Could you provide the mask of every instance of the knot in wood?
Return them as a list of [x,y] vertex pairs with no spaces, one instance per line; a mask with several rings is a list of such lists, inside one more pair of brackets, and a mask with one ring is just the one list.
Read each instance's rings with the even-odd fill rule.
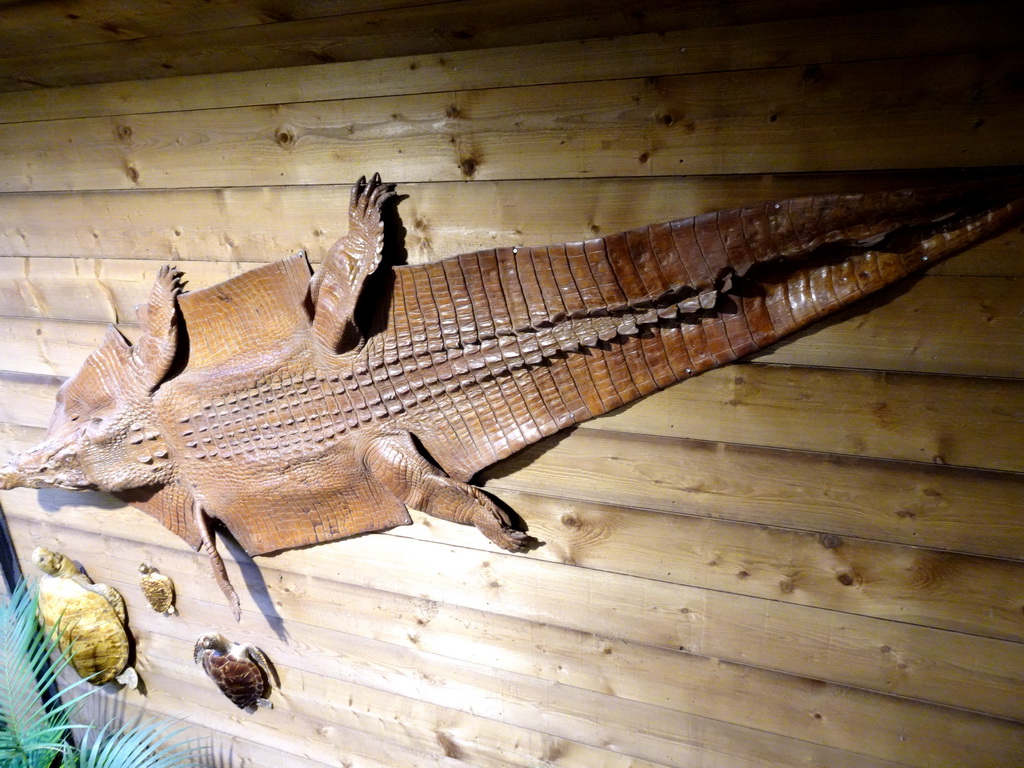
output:
[[837,549],[842,545],[842,538],[834,534],[827,533],[819,535],[819,542],[824,548],[832,550]]

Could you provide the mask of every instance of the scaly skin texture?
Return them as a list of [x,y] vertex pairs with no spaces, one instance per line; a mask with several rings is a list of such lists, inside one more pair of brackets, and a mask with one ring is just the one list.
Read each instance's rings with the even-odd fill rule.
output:
[[1021,217],[1024,202],[1019,179],[998,179],[945,188],[804,197],[712,213],[577,243],[481,251],[419,266],[381,266],[384,232],[380,209],[394,192],[376,177],[353,187],[348,234],[335,245],[314,277],[302,253],[208,288],[185,293],[177,269],[162,269],[142,317],[144,336],[133,348],[115,330],[62,389],[45,443],[0,470],[2,486],[102,488],[155,516],[192,546],[205,551],[237,618],[238,601],[216,549],[212,522],[224,524],[252,556],[410,523],[407,506],[455,522],[472,524],[502,549],[519,550],[528,539],[484,493],[468,484],[474,473],[535,441],[684,379],[750,354],[890,284],[1000,231]]

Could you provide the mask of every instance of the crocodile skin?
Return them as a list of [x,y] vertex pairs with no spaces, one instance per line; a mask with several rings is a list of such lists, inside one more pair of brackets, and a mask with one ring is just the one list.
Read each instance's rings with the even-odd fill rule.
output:
[[476,472],[534,442],[696,374],[751,354],[877,290],[1000,231],[1020,218],[1024,202],[1018,179],[988,180],[958,187],[811,196],[726,210],[576,243],[479,251],[424,265],[381,266],[384,238],[380,210],[394,192],[377,177],[353,187],[348,235],[332,248],[315,277],[302,253],[201,290],[184,292],[178,271],[162,269],[142,317],[143,336],[133,348],[114,329],[61,391],[45,443],[15,459],[0,474],[3,486],[102,488],[148,512],[195,548],[205,550],[237,617],[239,605],[216,548],[213,521],[220,521],[253,556],[409,523],[408,507],[476,527],[504,549],[519,549],[527,539],[470,480]]

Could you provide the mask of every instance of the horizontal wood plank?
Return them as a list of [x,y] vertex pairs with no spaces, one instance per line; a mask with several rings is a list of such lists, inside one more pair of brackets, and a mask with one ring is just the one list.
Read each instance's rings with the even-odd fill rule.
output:
[[[980,635],[1002,634],[1015,642],[1021,638],[1021,622],[1004,593],[1011,591],[1021,601],[1023,575],[1021,562],[942,553],[935,550],[821,534],[799,532],[762,525],[736,523],[522,493],[503,491],[495,495],[525,517],[531,533],[543,544],[531,554],[533,558],[768,599]],[[413,526],[396,529],[392,534],[480,549],[488,546],[473,529],[449,526],[416,512]]]
[[[117,82],[0,93],[0,122],[11,122],[200,109],[543,84],[828,63],[863,59],[869,45],[870,57],[952,55],[974,50],[980,45],[991,51],[1019,43],[1020,9],[1014,4],[1002,1],[932,6],[926,14],[914,7],[871,10],[831,18],[826,24],[816,17],[737,24],[735,16],[728,25],[695,28],[693,24],[660,33],[596,38],[532,45],[471,50],[448,50],[438,54],[291,66],[259,71],[164,77],[154,80]],[[99,23],[80,18],[68,21],[60,35],[93,31],[108,37],[110,21]],[[113,22],[120,39],[161,18],[126,9],[132,15],[129,24]],[[8,55],[17,54],[15,20],[8,17],[5,38]],[[36,45],[53,37],[40,35],[35,22],[26,24],[25,45]],[[196,14],[176,10],[173,21],[195,23]],[[216,4],[217,13],[238,12],[237,4]],[[87,15],[103,15],[98,8],[86,7]],[[260,13],[249,8],[249,22]],[[844,10],[833,3],[832,14]],[[297,7],[284,12],[295,17]],[[199,3],[205,13],[211,4]]]
[[[159,690],[152,705],[186,713],[192,725],[216,726],[219,738],[232,734],[232,756],[261,754],[267,768],[291,767],[297,757],[312,768],[328,765],[346,765],[379,768],[434,766],[453,768],[467,764],[489,768],[542,765],[553,754],[566,768],[663,768],[664,764],[649,761],[473,715],[330,678],[308,670],[278,665],[284,687],[270,694],[276,709],[258,723],[247,723],[231,712],[226,712],[210,682],[204,679],[181,682],[181,668],[157,659],[144,675],[147,685]],[[153,649],[167,657],[189,646],[182,638],[154,637]],[[194,712],[192,702],[204,701],[208,704]],[[234,744],[244,742],[248,748],[240,750]],[[694,749],[693,753],[703,758],[703,750]],[[391,727],[401,721],[402,728]]]
[[154,38],[165,38],[221,30],[356,13],[372,10],[378,13],[404,7],[429,4],[433,0],[318,0],[314,3],[297,0],[277,0],[261,4],[231,0],[187,0],[174,5],[145,8],[124,0],[73,0],[62,4],[63,13],[55,12],[53,8],[37,3],[8,3],[4,9],[4,57],[35,53],[37,57],[58,47],[82,46]]
[[[137,260],[150,259],[184,262],[269,262],[303,249],[317,265],[330,245],[347,230],[348,179],[338,176],[340,184],[204,190],[200,189],[8,194],[0,196],[0,256],[32,257],[45,277],[47,257],[124,259],[128,271]],[[542,245],[569,242],[747,204],[816,193],[859,192],[958,182],[969,174],[903,173],[899,174],[786,175],[544,180],[439,184],[400,184],[397,214],[404,232],[404,247],[409,263],[421,263],[460,253],[511,245]],[[1024,277],[1024,260],[1018,258],[1024,235],[1016,229],[929,269],[930,274]],[[77,268],[84,275],[121,266],[86,262]],[[14,278],[28,269],[22,264],[8,264],[2,268]]]
[[[883,8],[892,5],[879,2],[833,3],[828,10],[805,2],[732,2],[726,11],[716,3],[649,0],[641,9],[625,9],[610,0],[570,0],[555,7],[533,0],[464,0],[460,2],[427,3],[404,2],[383,15],[377,4],[360,3],[343,15],[331,15],[349,10],[337,4],[288,4],[313,7],[301,13],[273,9],[261,4],[249,12],[258,19],[277,22],[217,29],[216,6],[207,10],[213,28],[151,37],[137,37],[130,28],[108,19],[101,26],[111,42],[51,48],[43,59],[32,51],[0,58],[0,89],[7,90],[254,69],[505,46],[736,24]],[[196,24],[178,19],[171,28]],[[39,34],[46,41],[55,35]]]
[[[262,644],[282,676],[282,688],[272,694],[282,708],[317,707],[321,698],[329,695],[336,718],[345,719],[345,708],[354,710],[365,730],[390,732],[389,723],[409,716],[409,707],[444,707],[459,712],[469,712],[500,721],[524,722],[541,736],[545,752],[566,752],[570,758],[572,742],[598,741],[636,759],[637,755],[660,756],[661,761],[677,767],[706,756],[724,767],[733,759],[741,765],[784,766],[794,754],[845,766],[890,765],[861,755],[847,756],[838,750],[637,702],[620,702],[599,674],[586,689],[564,684],[554,685],[543,679],[557,661],[560,648],[575,647],[573,669],[590,672],[589,657],[616,668],[631,663],[578,634],[561,639],[542,636],[544,667],[525,672],[494,670],[456,657],[448,659],[417,648],[402,627],[402,616],[394,617],[382,626],[398,628],[399,645],[345,632],[353,628],[379,634],[380,618],[355,627],[343,619],[340,630],[319,630],[311,625],[294,625],[318,638],[318,651],[272,639]],[[176,675],[203,685],[203,679],[185,655],[197,635],[216,622],[219,607],[185,595],[180,602],[186,627],[179,620],[140,635],[140,642],[151,647],[155,643],[164,651],[141,659],[140,672],[147,681],[149,667],[166,668],[165,658],[183,658]],[[405,606],[420,618],[418,633],[427,638],[446,631],[430,625],[450,626],[447,617],[433,604]],[[133,608],[131,584],[103,575],[103,579],[124,591],[134,627],[152,622],[147,608]],[[522,668],[517,655],[494,648],[487,632],[480,645],[513,661],[511,670]],[[231,705],[216,696],[207,698],[216,722]],[[395,610],[395,601],[379,592],[378,612]],[[454,650],[464,654],[472,647],[461,639]],[[519,643],[533,631],[527,626],[516,635]],[[616,719],[606,718],[610,706],[620,712]],[[246,613],[242,620],[262,621],[257,615]],[[450,728],[459,721],[448,716],[445,722]],[[177,653],[167,642],[177,642]],[[319,608],[311,595],[310,607]],[[369,711],[370,702],[381,709]],[[307,595],[292,588],[292,595]]]
[[[599,750],[580,744],[577,737],[612,736],[590,718],[605,720],[600,714],[592,714],[608,697],[562,687],[554,707],[533,708],[538,730],[527,737],[530,741],[514,745],[506,763],[493,745],[481,744],[484,738],[469,729],[482,718],[467,718],[465,713],[450,709],[434,735],[434,755],[457,753],[457,760],[484,766],[511,765],[532,749],[534,767],[557,759],[559,765],[582,768],[628,766],[632,768],[656,768],[656,764],[627,753],[647,749],[635,735],[608,744],[615,751]],[[680,715],[660,716],[657,708],[635,705],[622,707],[623,717],[632,721],[648,715],[648,722],[666,720],[664,727],[675,735],[662,748],[665,765],[686,766],[697,760],[709,768],[783,768],[796,758],[813,765],[814,759],[838,768],[895,768],[896,764],[755,731],[733,727],[724,723]],[[290,697],[287,689],[273,694],[301,718],[299,726],[308,718],[327,732],[328,740],[333,740],[332,723],[322,719],[325,711],[342,720],[348,715],[359,720],[361,730],[373,733],[391,733],[393,721],[408,722],[432,707],[389,691],[377,691],[336,679],[326,680],[322,668],[311,671],[307,665],[285,667],[288,688],[300,688],[302,697]],[[508,721],[530,706],[527,697],[543,688],[527,681],[518,683],[505,712],[490,713]],[[146,677],[159,685],[173,681],[174,670],[162,665]],[[188,695],[199,696],[209,689],[202,683],[184,688]],[[544,733],[544,727],[569,730],[570,736],[562,737]],[[206,722],[217,721],[217,711],[205,706]],[[518,730],[501,721],[496,727],[512,734]],[[176,639],[157,638],[160,646],[170,646]],[[440,696],[451,699],[453,692],[445,691]],[[364,757],[353,755],[359,765]],[[236,732],[232,722],[226,730]]]
[[[322,768],[322,764],[298,755],[294,749],[283,752],[256,739],[235,737],[216,731],[217,720],[209,708],[202,705],[211,697],[202,695],[192,706],[186,706],[174,689],[181,690],[174,685],[165,685],[162,678],[154,678],[153,687],[145,699],[135,697],[134,692],[108,687],[98,689],[83,702],[72,722],[102,724],[112,722],[119,725],[138,717],[166,721],[171,729],[186,728],[176,742],[197,739],[200,745],[208,749],[210,755],[225,755],[254,768],[280,768],[282,764],[294,765],[298,768]],[[77,678],[70,672],[65,680],[63,675],[60,683],[65,685]]]
[[[82,714],[99,715],[104,720],[109,718],[111,708],[119,719],[127,719],[129,715],[142,709],[152,718],[154,710],[185,716],[192,727],[215,728],[217,742],[246,740],[267,758],[274,753],[289,766],[295,750],[300,751],[299,764],[328,765],[350,765],[365,768],[458,768],[458,763],[437,749],[427,752],[407,748],[379,736],[326,720],[322,716],[331,712],[331,702],[323,701],[318,716],[288,708],[281,695],[271,696],[277,702],[273,710],[244,715],[224,698],[191,662],[191,643],[157,636],[145,639],[153,653],[163,653],[165,661],[158,660],[152,673],[147,666],[138,670],[147,693],[123,691],[118,698],[107,697],[107,713],[100,709],[101,701]],[[125,584],[111,583],[116,588],[124,590]],[[178,696],[169,693],[167,688],[179,692]],[[194,734],[185,731],[182,739]],[[204,631],[194,630],[196,637]]]
[[331,183],[339,177],[357,177],[369,164],[390,179],[402,181],[793,172],[949,167],[1023,163],[1016,130],[1024,105],[1024,97],[997,74],[1021,64],[1019,51],[979,58],[971,56],[930,57],[898,62],[859,62],[810,68],[788,67],[768,70],[471,91],[0,125],[0,145],[8,171],[0,181],[1,191],[209,187]]
[[[102,341],[107,326],[97,323],[62,323],[60,328],[54,327],[51,322],[14,318],[0,320],[0,332],[4,337],[5,365],[27,369],[21,372],[67,377],[78,369],[87,357]],[[125,330],[132,336],[133,326],[126,326]]]
[[[513,3],[506,0],[430,3],[420,7],[395,8],[385,15],[376,10],[332,16],[329,9],[323,17],[220,29],[209,29],[183,34],[63,48],[48,52],[45,67],[39,67],[38,56],[30,53],[0,58],[0,88],[7,90],[230,71],[282,67],[508,45],[515,45],[653,31],[666,31],[677,25],[708,24],[709,3],[686,4],[657,0],[646,5],[644,14],[629,13],[610,0],[571,0],[554,9],[535,0]],[[749,2],[747,13],[758,4]]]
[[[28,318],[32,317],[106,323],[137,323],[136,308],[148,301],[150,289],[162,264],[156,261],[129,259],[123,260],[19,258],[0,258],[0,314]],[[183,262],[175,260],[175,265],[184,273],[188,290],[195,290],[221,282],[260,265],[256,263],[222,262]]]
[[1024,379],[1006,380],[754,364],[741,364],[718,369],[582,425],[581,429],[595,429],[859,456],[1024,472]]
[[[462,710],[426,702],[339,679],[326,661],[344,661],[343,655],[328,647],[319,658],[306,644],[288,649],[304,659],[299,667],[289,663],[290,659],[275,654],[271,659],[281,683],[269,693],[275,710],[262,712],[257,729],[240,723],[235,709],[191,661],[191,644],[208,627],[205,606],[185,619],[186,627],[170,632],[148,619],[145,605],[132,612],[133,630],[148,650],[138,669],[147,687],[146,705],[187,712],[191,724],[216,725],[218,737],[232,736],[250,741],[289,760],[295,737],[303,733],[301,748],[305,757],[317,757],[317,767],[348,756],[359,766],[367,759],[385,768],[403,764],[415,768],[420,765],[457,766],[459,761],[488,768],[508,766],[532,767],[556,752],[563,766],[619,768],[659,768],[663,765],[564,738],[555,737]],[[140,697],[123,691],[117,700],[132,704]],[[134,585],[117,583],[116,587],[129,594]],[[399,730],[390,727],[396,720],[404,725]],[[197,713],[192,706],[203,702]]]
[[1024,477],[1018,474],[965,470],[949,467],[869,460],[654,437],[641,438],[592,430],[585,439],[550,439],[484,471],[480,478],[487,490],[533,492],[541,488],[545,494],[570,499],[619,505],[913,545],[1021,559],[1024,555],[1024,532],[1019,513],[1024,496]]
[[1020,378],[1024,372],[1024,314],[1020,310],[1021,285],[1019,280],[991,281],[985,278],[954,277],[926,279],[895,285],[773,346],[768,353],[752,357],[781,364],[868,368],[933,373]]

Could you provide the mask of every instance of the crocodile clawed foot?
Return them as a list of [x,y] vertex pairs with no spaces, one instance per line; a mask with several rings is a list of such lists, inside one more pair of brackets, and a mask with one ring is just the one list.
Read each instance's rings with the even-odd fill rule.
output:
[[451,481],[463,487],[459,490],[472,498],[466,500],[466,507],[472,510],[469,519],[464,521],[471,523],[492,542],[504,550],[512,552],[522,551],[534,540],[528,534],[513,527],[508,515],[489,498],[475,487]]
[[527,550],[529,544],[533,542],[533,538],[526,533],[515,529],[503,528],[496,531],[491,531],[486,529],[480,525],[475,526],[494,543],[503,549],[510,552],[518,552]]

